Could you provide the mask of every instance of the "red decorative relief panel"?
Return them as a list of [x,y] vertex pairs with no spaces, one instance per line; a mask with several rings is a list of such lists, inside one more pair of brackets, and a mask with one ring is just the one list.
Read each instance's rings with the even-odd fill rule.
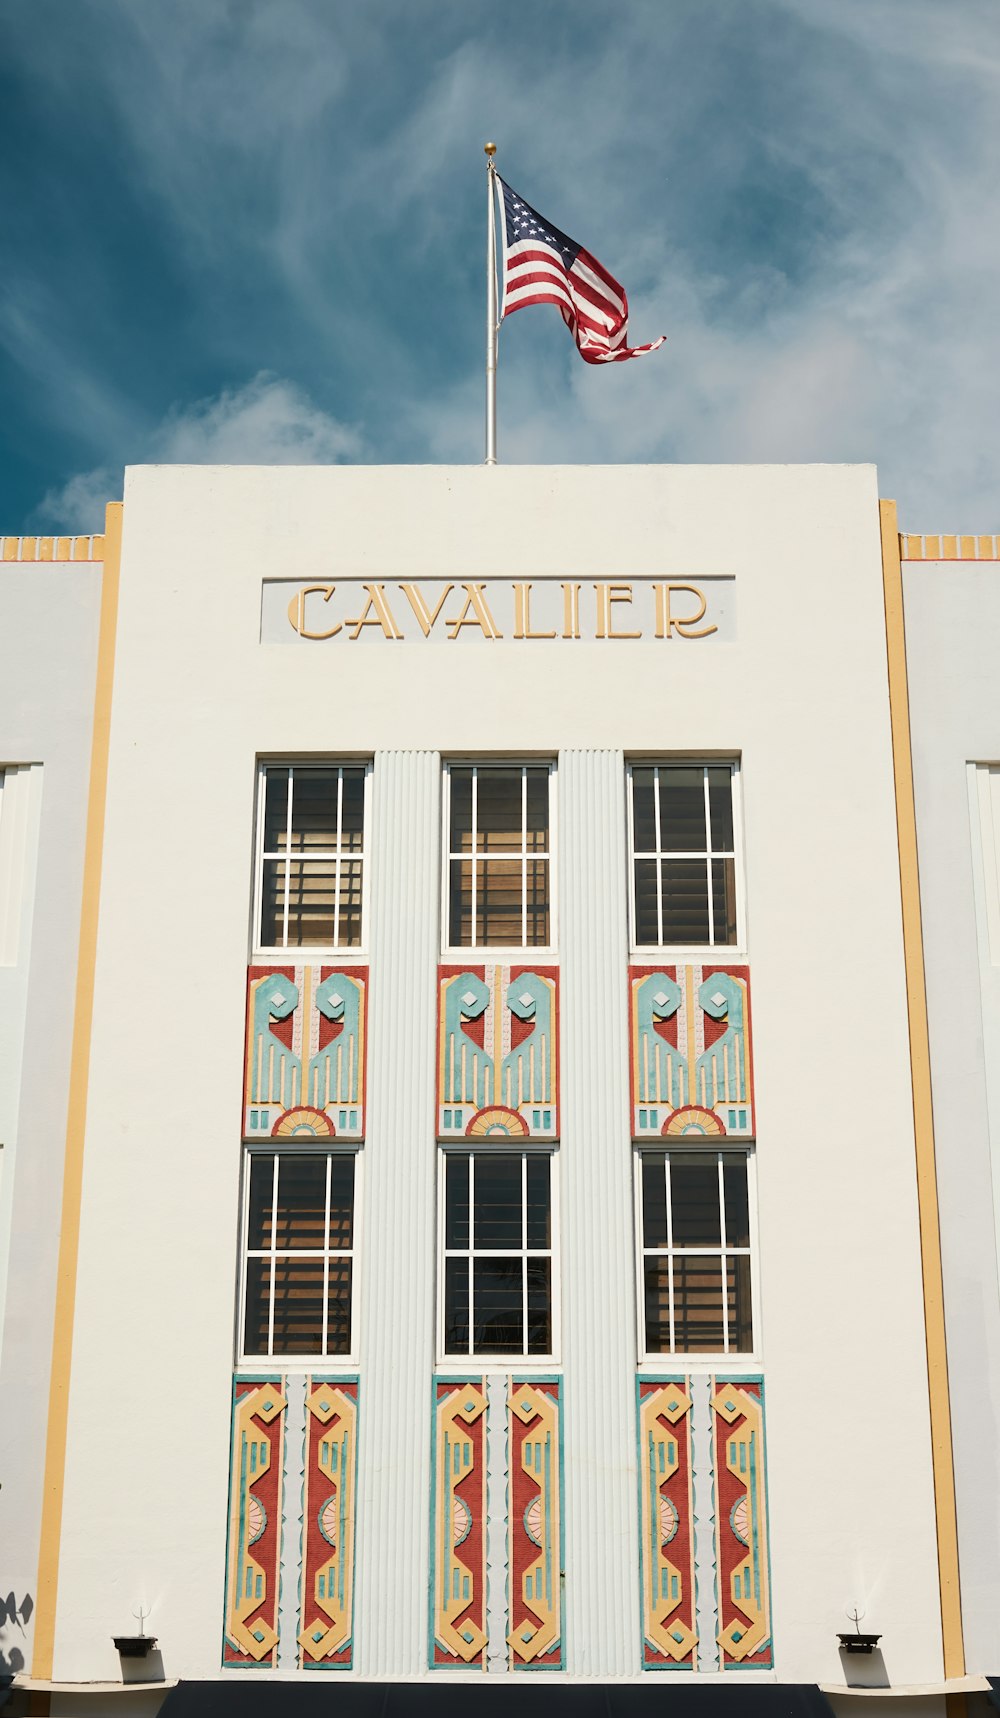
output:
[[697,1639],[695,1617],[695,1562],[692,1501],[691,1434],[692,1400],[687,1379],[659,1380],[638,1379],[639,1473],[640,1477],[643,1650],[643,1668],[697,1669]]
[[277,1663],[279,1580],[281,1546],[285,1397],[283,1376],[264,1379],[239,1379],[234,1384],[223,1666],[273,1669]]
[[312,1379],[307,1380],[302,1535],[302,1627],[299,1635],[300,1667],[307,1669],[350,1668],[352,1663],[358,1407],[358,1379]]
[[765,1464],[763,1387],[760,1379],[722,1382],[716,1377],[712,1395],[713,1436],[716,1501],[717,1572],[721,1669],[773,1667]]
[[487,1457],[486,1439],[487,1407],[485,1381],[481,1378],[468,1381],[436,1380],[434,1385],[431,1544],[432,1561],[430,1667],[484,1668],[487,1639],[486,1605]]

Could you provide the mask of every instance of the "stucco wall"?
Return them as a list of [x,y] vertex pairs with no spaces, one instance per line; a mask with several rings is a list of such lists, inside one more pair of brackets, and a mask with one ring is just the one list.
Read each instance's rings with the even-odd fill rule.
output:
[[970,1671],[990,1674],[1000,1659],[1000,1308],[997,1273],[996,1220],[1000,1109],[988,1105],[987,1074],[1000,1079],[997,1006],[980,952],[985,926],[978,930],[973,871],[975,832],[969,790],[969,762],[1000,762],[1000,702],[997,695],[997,640],[1000,636],[1000,564],[951,562],[904,562],[904,596],[922,907],[959,1527],[961,1584],[967,1660]]
[[[871,468],[695,468],[137,469],[128,475],[56,1657],[57,1677],[115,1674],[110,1636],[144,1603],[170,1675],[216,1675],[221,1628],[240,1147],[238,1132],[256,754],[363,752],[442,752],[575,752],[575,779],[586,780],[585,753],[741,753],[757,1087],[761,1361],[766,1374],[776,1663],[781,1680],[842,1680],[834,1636],[855,1604],[878,1631],[893,1682],[931,1682],[942,1674],[875,475]],[[438,647],[370,640],[357,650],[259,643],[263,579],[511,577],[543,581],[736,576],[735,637],[683,642],[497,641]],[[384,1374],[391,1347],[362,1346],[372,1403],[400,1415],[424,1450],[433,1346],[426,1275],[434,1166],[433,1115],[389,1063],[378,1076],[403,1125],[379,1129],[383,1163],[368,1178],[362,1247],[393,1237],[375,1274],[367,1264],[363,1334],[398,1316],[423,1360],[426,1389],[393,1393]],[[402,1510],[395,1560],[359,1578],[358,1669],[419,1677],[426,1666],[426,1476],[417,1460],[410,1491],[369,1459],[384,1439],[361,1445],[358,1558],[387,1484]],[[566,1620],[570,1674],[638,1674],[638,1536],[630,1522],[609,1555],[598,1505],[589,1523],[578,1501],[567,1539]],[[603,1318],[592,1352],[635,1357],[632,1239],[595,1259],[575,1238],[563,1240],[562,1299],[568,1415],[601,1416],[600,1394],[568,1370],[589,1351],[581,1318]],[[615,927],[589,965],[605,989],[592,1006],[625,1015],[626,919],[621,865],[592,910]],[[584,865],[617,798],[608,782],[562,829],[561,875]],[[635,1497],[632,1406],[615,1403],[602,1447],[615,1495]],[[620,1018],[613,1031],[579,1035],[599,1090],[622,1091]],[[615,1222],[628,1207],[632,1165],[625,1110],[605,1141]],[[598,1141],[573,1142],[569,1094],[561,1152],[564,1211],[581,1211],[581,1177]],[[372,830],[374,875],[390,875],[388,818]],[[416,1150],[423,1152],[424,1195],[403,1223]],[[564,938],[585,922],[578,900],[562,931]]]
[[[0,563],[0,765],[32,765],[30,780],[18,786],[29,798],[16,963],[0,970],[0,1135],[5,1145],[0,1207],[0,1294],[3,1338],[0,1366],[0,1593],[35,1597],[59,1222],[88,783],[101,565],[91,563]],[[30,1662],[31,1620],[27,1626],[0,1629],[0,1663]]]

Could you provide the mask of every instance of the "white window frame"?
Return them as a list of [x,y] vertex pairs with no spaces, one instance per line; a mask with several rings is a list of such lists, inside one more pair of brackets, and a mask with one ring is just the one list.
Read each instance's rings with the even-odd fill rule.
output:
[[[331,958],[348,963],[364,963],[368,943],[371,852],[372,759],[337,755],[303,756],[294,757],[260,757],[257,761],[256,808],[254,842],[253,913],[251,931],[252,959],[276,963],[324,961]],[[334,905],[335,928],[339,917],[340,860],[360,861],[362,867],[361,942],[355,946],[338,944],[268,945],[260,941],[263,908],[264,818],[266,776],[267,770],[286,769],[292,772],[296,769],[364,769],[362,849],[342,853],[339,842],[337,848],[295,855],[286,847],[286,876],[285,933],[288,925],[287,887],[287,865],[297,857],[335,861]],[[338,783],[338,801],[342,796],[342,774]],[[288,803],[290,820],[292,799],[290,794]],[[338,803],[338,832],[340,825],[340,811]]]
[[[547,1370],[560,1365],[561,1311],[559,1258],[560,1248],[559,1150],[515,1139],[494,1147],[480,1146],[471,1149],[466,1141],[438,1145],[438,1218],[437,1371],[467,1371],[470,1365],[480,1372]],[[550,1263],[550,1323],[551,1349],[547,1354],[481,1353],[472,1351],[473,1309],[470,1263],[475,1257],[495,1257],[548,1258]],[[522,1156],[522,1248],[473,1249],[474,1229],[474,1170],[470,1170],[469,1245],[463,1248],[446,1248],[446,1170],[449,1157]],[[469,1349],[464,1355],[447,1351],[445,1341],[446,1258],[467,1257],[470,1261],[469,1316]],[[526,1249],[526,1161],[529,1156],[549,1158],[550,1247]],[[527,1275],[522,1271],[522,1303],[523,1339],[527,1333]]]
[[[654,756],[634,755],[626,761],[629,926],[630,950],[634,956],[660,955],[669,950],[673,956],[719,959],[737,959],[745,952],[746,942],[742,824],[742,783],[741,760],[737,757],[703,757],[680,754],[658,753]],[[714,922],[711,859],[732,857],[734,865],[734,885],[736,901],[736,941],[732,943],[639,943],[637,939],[635,885],[635,860],[640,859],[705,859],[708,883],[709,925]],[[658,770],[673,767],[694,767],[703,769],[707,837],[709,845],[704,853],[660,849],[655,853],[644,850],[636,855],[634,825],[633,768]],[[732,852],[712,849],[707,770],[722,767],[730,768],[734,846]],[[658,916],[662,927],[661,874],[657,865]],[[659,796],[656,801],[656,820],[659,825]]]
[[[337,1146],[331,1141],[296,1140],[280,1144],[270,1139],[244,1143],[237,1312],[237,1370],[258,1369],[279,1365],[285,1372],[306,1371],[319,1367],[349,1368],[358,1364],[359,1302],[359,1238],[363,1199],[363,1149]],[[249,1257],[284,1257],[324,1258],[324,1322],[327,1315],[326,1295],[329,1259],[350,1259],[351,1265],[350,1347],[348,1353],[255,1353],[246,1349],[246,1298]],[[285,1157],[308,1156],[354,1158],[354,1177],[351,1248],[309,1248],[253,1250],[252,1256],[249,1244],[250,1167],[254,1156]],[[329,1223],[331,1169],[327,1169],[327,1230]],[[273,1345],[273,1275],[269,1334]],[[272,1220],[272,1244],[275,1230]]]
[[[759,1259],[757,1220],[756,1146],[720,1137],[703,1143],[680,1136],[657,1146],[647,1141],[633,1149],[634,1214],[635,1230],[637,1346],[639,1367],[654,1370],[676,1365],[710,1370],[719,1366],[745,1368],[761,1365]],[[647,1255],[671,1258],[675,1252],[687,1256],[722,1256],[727,1253],[750,1258],[750,1302],[753,1342],[752,1350],[689,1350],[683,1349],[649,1350],[646,1344],[645,1300],[645,1263]],[[726,1152],[746,1159],[749,1233],[749,1248],[716,1247],[678,1248],[646,1248],[644,1234],[642,1196],[642,1159],[697,1154],[718,1157],[720,1197],[722,1192],[722,1155]],[[723,1271],[723,1326],[729,1328]],[[671,1272],[670,1296],[672,1305],[673,1292]],[[724,1201],[721,1208],[724,1223]]]
[[[550,756],[477,756],[447,758],[442,761],[442,880],[441,897],[442,959],[449,964],[467,961],[471,964],[486,961],[499,964],[527,959],[543,961],[554,958],[558,944],[556,887],[557,869],[557,759]],[[522,861],[522,933],[527,927],[527,859],[545,858],[548,865],[549,916],[549,942],[545,945],[472,943],[468,945],[450,943],[450,880],[452,859],[483,859],[475,851],[475,812],[477,771],[497,768],[548,768],[548,845],[545,854],[531,853],[525,845],[527,778],[522,774],[522,845],[520,856],[515,852],[491,856],[499,859],[520,857]],[[450,846],[451,773],[453,768],[471,768],[473,772],[473,848],[468,854],[452,854]],[[476,870],[473,865],[473,936],[476,930]]]

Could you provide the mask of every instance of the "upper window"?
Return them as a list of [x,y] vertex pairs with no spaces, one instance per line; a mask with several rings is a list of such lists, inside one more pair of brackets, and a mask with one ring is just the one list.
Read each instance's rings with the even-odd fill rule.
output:
[[668,1353],[747,1353],[753,1350],[749,1182],[749,1158],[746,1152],[704,1150],[641,1154],[640,1216],[642,1244],[640,1299],[644,1327],[643,1350],[647,1356]]
[[349,1355],[352,1345],[352,1296],[355,1157],[349,1153],[251,1151],[249,1157],[246,1191],[242,1351],[245,1357],[329,1357]]
[[629,766],[629,816],[631,863],[632,946],[636,948],[658,948],[666,946],[730,946],[738,942],[734,800],[735,764],[695,764],[684,762],[661,762]]
[[446,882],[447,946],[454,948],[522,948],[551,946],[550,787],[552,765],[532,764],[475,765],[453,764],[446,768],[447,877]]
[[547,1154],[536,1152],[447,1152],[444,1156],[444,1207],[443,1352],[445,1356],[498,1355],[529,1357],[551,1354],[553,1346],[552,1269],[553,1254],[552,1161]]
[[263,950],[281,950],[307,947],[360,948],[363,941],[363,902],[366,806],[369,769],[364,765],[309,764],[261,764],[260,771],[255,929],[255,946]]

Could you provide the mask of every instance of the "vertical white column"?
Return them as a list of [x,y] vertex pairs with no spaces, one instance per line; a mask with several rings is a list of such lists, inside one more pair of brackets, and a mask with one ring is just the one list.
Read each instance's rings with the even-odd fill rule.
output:
[[638,1548],[634,1386],[636,1355],[630,1137],[628,1115],[626,843],[623,757],[620,752],[571,750],[559,754],[559,932],[562,1021],[561,1171],[566,1551],[565,1620],[569,1672],[611,1678],[639,1671]]
[[439,882],[439,755],[423,751],[377,752],[373,771],[368,1129],[365,1147],[365,1193],[360,1236],[360,1374],[359,1483],[356,1552],[356,1669],[365,1677],[420,1676],[427,1667],[428,1530],[431,1397],[434,1348],[435,1218],[434,1068]]

